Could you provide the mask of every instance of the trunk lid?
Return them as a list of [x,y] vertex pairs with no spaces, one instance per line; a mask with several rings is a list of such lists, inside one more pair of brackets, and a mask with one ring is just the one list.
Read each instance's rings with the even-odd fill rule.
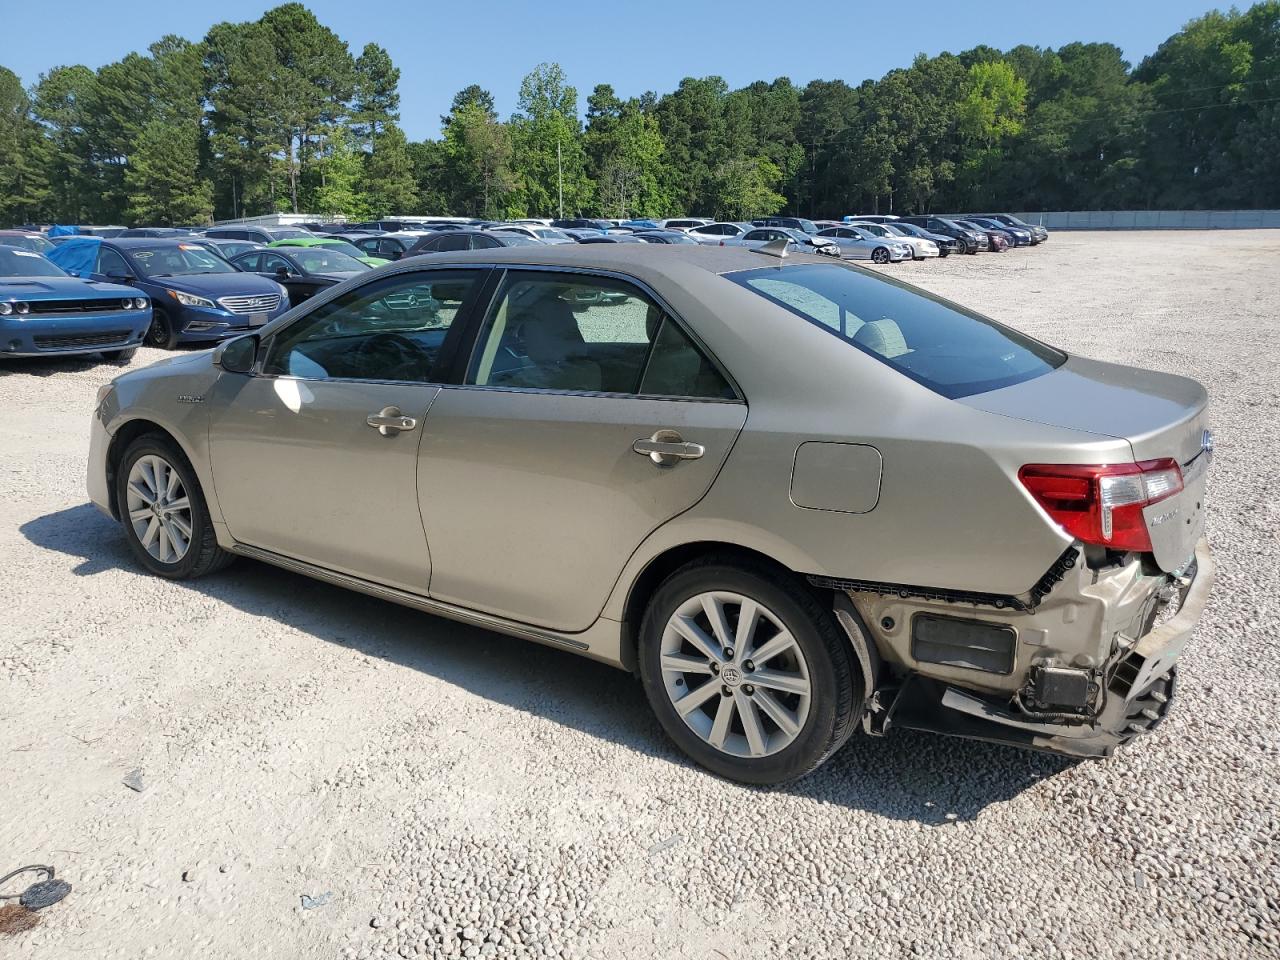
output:
[[1197,381],[1174,375],[1071,356],[1066,363],[1052,373],[1012,386],[960,399],[965,405],[994,414],[1121,439],[1129,443],[1135,462],[1173,457],[1182,468],[1184,486],[1182,492],[1151,505],[1144,510],[1157,564],[1168,573],[1181,569],[1192,556],[1204,526],[1204,487],[1213,444],[1207,425],[1207,392]]

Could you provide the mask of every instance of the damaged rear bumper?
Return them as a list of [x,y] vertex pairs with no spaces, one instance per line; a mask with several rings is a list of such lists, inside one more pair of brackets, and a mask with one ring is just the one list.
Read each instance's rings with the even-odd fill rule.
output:
[[1203,613],[1214,581],[1215,569],[1207,542],[1202,539],[1196,546],[1194,570],[1182,582],[1178,612],[1133,642],[1122,640],[1109,667],[1100,707],[1092,717],[1046,716],[1016,710],[1009,702],[916,674],[909,676],[875,724],[881,732],[901,727],[1013,745],[1079,757],[1107,757],[1117,746],[1156,727],[1171,709],[1177,678],[1176,663]]

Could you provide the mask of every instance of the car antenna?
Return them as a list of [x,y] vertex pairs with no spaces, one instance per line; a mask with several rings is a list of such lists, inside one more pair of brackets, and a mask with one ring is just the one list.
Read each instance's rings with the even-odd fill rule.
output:
[[755,252],[783,259],[787,256],[789,246],[792,241],[782,238],[769,242],[758,248],[754,248]]

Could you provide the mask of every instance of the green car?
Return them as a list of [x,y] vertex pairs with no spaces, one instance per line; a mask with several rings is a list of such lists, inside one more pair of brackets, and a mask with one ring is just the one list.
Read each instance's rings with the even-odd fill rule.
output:
[[335,247],[352,257],[372,267],[382,266],[392,261],[388,259],[368,256],[353,244],[343,240],[324,238],[295,237],[278,240],[267,244],[268,247],[285,247],[289,246],[304,247],[324,246]]

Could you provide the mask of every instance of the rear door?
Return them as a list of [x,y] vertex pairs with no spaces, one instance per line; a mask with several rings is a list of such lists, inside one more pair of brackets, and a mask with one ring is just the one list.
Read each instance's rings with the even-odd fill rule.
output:
[[706,493],[745,422],[747,408],[716,364],[653,295],[622,279],[572,272],[511,270],[505,275],[482,322],[458,385],[443,387],[429,414],[423,438],[419,479],[423,516],[433,557],[432,596],[440,600],[566,632],[584,629],[595,620],[629,556],[653,529],[694,505]]
[[488,270],[482,268],[399,273],[378,278],[322,305],[276,333],[261,349],[259,362],[252,375],[222,374],[209,395],[211,457],[216,495],[229,530],[239,542],[365,579],[425,594],[430,577],[430,558],[418,507],[417,455],[425,417],[439,391],[438,372],[446,368],[470,304]]

